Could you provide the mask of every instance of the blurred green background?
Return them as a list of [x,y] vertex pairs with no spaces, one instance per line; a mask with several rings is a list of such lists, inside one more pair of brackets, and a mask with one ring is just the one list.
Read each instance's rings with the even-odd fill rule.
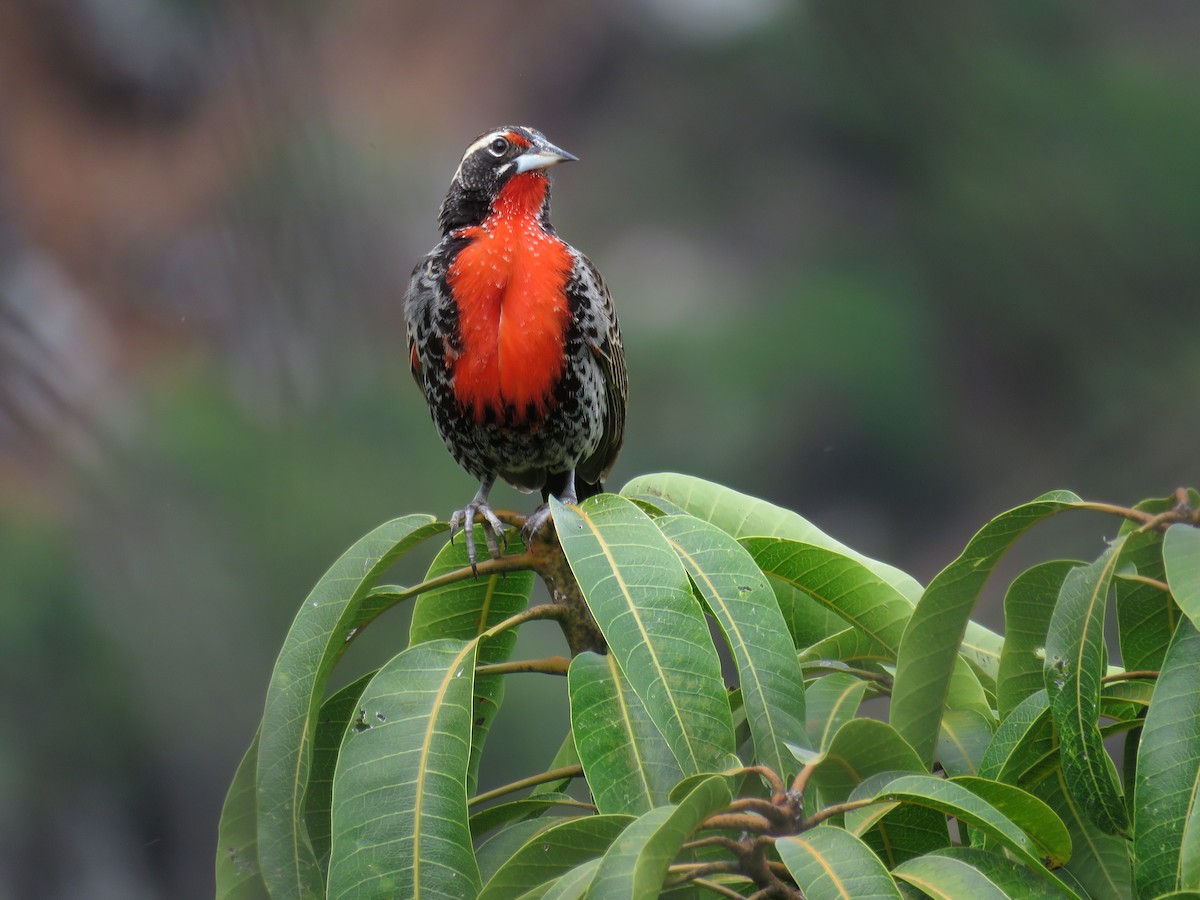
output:
[[[1057,486],[1126,504],[1196,481],[1200,426],[1200,5],[1188,2],[870,2],[866,0],[631,0],[593,5],[514,0],[459,5],[390,0],[291,3],[179,0],[3,0],[0,12],[0,897],[211,897],[215,823],[225,788],[257,722],[274,655],[306,590],[346,545],[384,519],[416,510],[446,515],[476,489],[445,453],[406,369],[401,299],[411,265],[436,242],[436,210],[463,148],[480,130],[503,123],[531,123],[583,161],[556,171],[554,222],[605,274],[622,314],[632,387],[626,446],[611,482],[662,469],[702,475],[795,509],[844,541],[928,580],[989,516]],[[555,752],[565,717],[557,684],[517,675],[489,747],[511,746],[522,772]],[[356,645],[347,669],[377,664],[403,642],[403,613]],[[561,639],[533,627],[520,653],[563,653]],[[493,498],[528,512],[532,499],[502,489]],[[416,580],[428,553],[393,578]]]

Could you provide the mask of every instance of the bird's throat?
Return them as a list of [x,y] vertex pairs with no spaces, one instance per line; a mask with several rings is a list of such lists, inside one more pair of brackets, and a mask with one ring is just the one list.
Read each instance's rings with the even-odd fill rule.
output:
[[457,306],[462,351],[453,363],[453,389],[458,402],[478,421],[496,420],[526,423],[542,418],[553,403],[555,386],[563,374],[569,308],[565,290],[573,261],[564,243],[542,227],[541,213],[550,181],[542,172],[533,172],[512,177],[498,195],[482,224],[462,229],[455,234],[468,240],[449,267],[447,278]]

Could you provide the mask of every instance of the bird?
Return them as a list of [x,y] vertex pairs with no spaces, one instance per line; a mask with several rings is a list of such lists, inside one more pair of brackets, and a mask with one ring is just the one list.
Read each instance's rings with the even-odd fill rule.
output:
[[577,159],[530,126],[502,126],[483,132],[466,148],[438,213],[441,239],[415,267],[403,302],[411,372],[428,405],[436,430],[457,463],[480,483],[474,497],[450,516],[451,541],[459,531],[465,532],[468,561],[477,575],[474,524],[478,516],[491,557],[500,558],[505,527],[488,502],[497,477],[524,492],[540,491],[543,503],[527,517],[521,532],[527,543],[549,519],[549,497],[571,505],[603,491],[603,484],[622,447],[627,407],[628,380],[621,332],[611,295],[594,263],[559,236],[550,221],[551,167]]

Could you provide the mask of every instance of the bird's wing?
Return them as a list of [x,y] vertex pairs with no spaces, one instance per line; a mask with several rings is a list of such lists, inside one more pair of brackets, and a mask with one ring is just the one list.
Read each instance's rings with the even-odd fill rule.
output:
[[577,473],[583,481],[593,484],[601,482],[613,465],[623,442],[628,394],[628,383],[624,350],[619,324],[610,292],[595,266],[583,254],[576,254],[576,270],[568,281],[567,292],[572,307],[590,304],[572,293],[587,292],[596,318],[596,340],[585,339],[588,347],[601,367],[605,384],[605,402],[602,438],[597,450],[588,458],[580,462]]

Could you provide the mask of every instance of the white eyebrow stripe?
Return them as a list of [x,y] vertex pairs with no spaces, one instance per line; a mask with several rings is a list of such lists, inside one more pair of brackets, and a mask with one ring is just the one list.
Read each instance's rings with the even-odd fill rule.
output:
[[458,181],[460,177],[462,165],[474,154],[489,144],[498,137],[506,137],[508,130],[497,130],[484,135],[467,148],[453,177],[452,181]]

